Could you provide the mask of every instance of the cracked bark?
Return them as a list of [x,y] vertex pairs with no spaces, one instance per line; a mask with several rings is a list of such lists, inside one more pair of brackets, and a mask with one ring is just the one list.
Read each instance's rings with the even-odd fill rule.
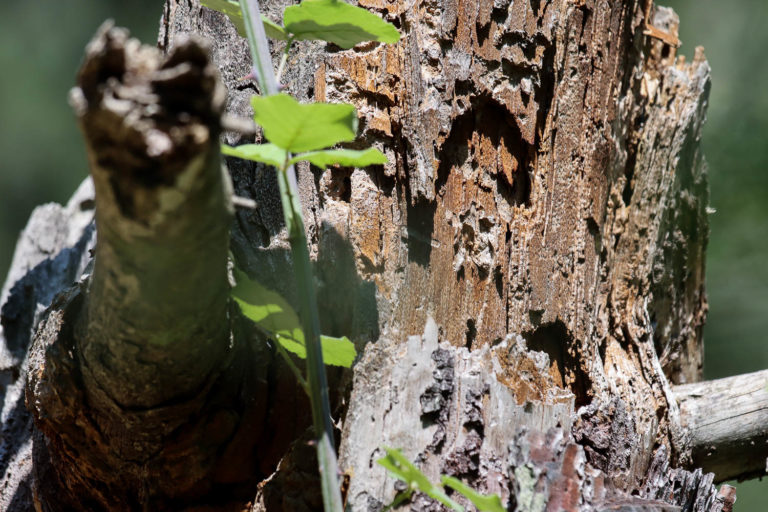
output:
[[[38,327],[28,352],[26,404],[36,423],[31,442],[8,447],[8,454],[31,463],[31,482],[17,482],[5,509],[20,510],[31,492],[37,510],[175,510],[193,503],[213,503],[227,510],[252,498],[254,486],[272,470],[285,446],[304,429],[302,408],[285,412],[268,401],[267,387],[285,394],[285,408],[298,405],[287,397],[297,392],[282,367],[271,367],[272,355],[263,342],[255,343],[230,303],[227,261],[232,212],[230,180],[222,166],[219,150],[219,120],[227,97],[206,45],[196,38],[182,38],[166,56],[129,38],[126,31],[105,24],[89,45],[71,100],[86,139],[93,185],[62,217],[92,214],[97,234],[92,267],[80,278],[93,230],[79,221],[81,243],[68,251],[75,255],[61,264],[70,282],[16,282],[9,295],[31,293],[27,307],[48,303],[62,288],[45,315],[34,320]],[[3,329],[26,346],[32,331],[30,324],[19,325],[4,307]],[[24,381],[21,353],[14,361],[18,381]],[[276,428],[281,413],[297,426]],[[28,275],[44,272],[37,266]],[[28,231],[47,227],[33,224]]]
[[[553,510],[646,509],[729,510],[734,498],[729,488],[718,492],[700,468],[700,445],[689,408],[679,406],[672,385],[696,382],[701,376],[701,331],[706,312],[704,287],[707,187],[699,140],[709,89],[709,68],[700,49],[688,63],[665,43],[644,36],[642,2],[552,0],[523,2],[360,0],[399,27],[404,39],[396,46],[366,45],[347,51],[302,41],[289,61],[284,83],[298,98],[352,102],[359,108],[362,144],[373,144],[389,155],[389,165],[367,169],[298,169],[307,230],[316,267],[324,332],[349,335],[363,352],[352,376],[336,375],[335,390],[349,393],[337,411],[342,421],[340,463],[349,478],[347,496],[352,510],[377,510],[394,496],[395,485],[373,461],[385,445],[401,447],[431,478],[450,473],[521,508],[547,504]],[[208,276],[207,299],[191,298],[186,315],[205,314],[160,336],[166,321],[152,321],[168,305],[161,294],[141,304],[147,341],[203,335],[176,373],[143,372],[164,357],[151,350],[111,372],[109,335],[88,328],[88,318],[112,318],[116,291],[132,289],[118,279],[75,289],[58,298],[38,332],[29,391],[39,430],[33,474],[107,508],[172,507],[196,501],[223,507],[225,491],[242,508],[253,498],[255,510],[315,510],[318,502],[313,463],[300,434],[308,424],[296,386],[261,344],[226,316],[226,229],[212,230],[208,243],[174,252],[175,243],[143,244],[142,265],[164,264],[179,252],[200,261],[199,250],[213,251],[205,266],[183,270],[189,298],[198,271]],[[237,210],[229,244],[239,266],[291,300],[290,257],[272,168],[228,160],[236,194],[256,200],[258,210]],[[253,85],[236,79],[248,73],[247,48],[226,18],[191,1],[166,0],[159,42],[168,55],[184,54],[183,35],[194,32],[212,39],[211,55],[228,90],[226,111],[246,117]],[[97,439],[93,452],[104,465],[86,464],[71,477],[56,471],[90,449],[89,421],[121,425],[115,435]],[[106,208],[143,217],[138,230],[152,226],[153,202],[136,209],[116,195]],[[92,284],[110,257],[124,270],[135,263],[98,246]],[[670,10],[657,8],[653,25],[676,34],[677,18]],[[42,366],[42,357],[65,357],[72,342],[80,365]],[[211,424],[221,437],[209,450],[227,454],[218,459],[197,442]],[[36,404],[46,393],[68,413],[57,420]],[[190,202],[190,214],[207,220],[181,222],[195,233],[214,220]],[[47,373],[83,384],[63,396]],[[151,286],[168,277],[158,270],[137,275]],[[150,192],[180,181],[162,171]],[[265,12],[275,20],[287,1],[269,1]],[[87,398],[96,411],[87,417],[73,405]],[[421,495],[409,505],[414,510],[436,509]],[[15,346],[16,383],[26,344]],[[98,227],[100,244],[123,236]],[[236,144],[253,138],[225,132],[224,140]],[[169,407],[179,422],[179,430],[166,424]],[[205,144],[213,145],[218,129],[214,120]],[[132,435],[140,444],[119,445]],[[93,301],[101,285],[105,300]],[[130,316],[122,329],[134,332]],[[3,309],[5,336],[11,331]]]

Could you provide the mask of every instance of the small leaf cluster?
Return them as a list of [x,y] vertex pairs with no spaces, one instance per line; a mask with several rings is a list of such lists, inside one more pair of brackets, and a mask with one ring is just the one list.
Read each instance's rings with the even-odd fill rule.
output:
[[[265,137],[269,142],[265,144],[248,144],[235,147],[223,146],[223,154],[268,164],[284,171],[290,166],[300,161],[307,161],[320,168],[336,165],[359,167],[386,163],[387,159],[379,150],[372,148],[364,150],[330,149],[333,145],[354,140],[357,134],[358,121],[355,108],[351,105],[321,103],[301,104],[285,93],[267,96],[257,96],[252,99],[255,122],[262,127]],[[394,43],[399,40],[399,33],[395,27],[365,9],[348,4],[340,0],[304,0],[300,4],[286,7],[282,26],[262,16],[265,32],[270,38],[287,41],[285,53],[289,52],[292,42],[299,40],[321,40],[331,42],[344,49],[349,49],[361,42],[372,41]],[[246,36],[243,16],[238,2],[233,0],[202,0],[202,5],[226,14],[234,24],[241,36]]]
[[235,147],[222,145],[223,154],[268,164],[282,170],[297,162],[305,160],[320,168],[335,164],[351,167],[362,167],[370,165],[386,163],[387,159],[381,152],[373,148],[364,150],[332,149],[327,148],[342,142],[352,141],[356,138],[358,122],[355,108],[351,105],[322,103],[301,104],[286,93],[268,96],[254,96],[251,102],[254,113],[254,121],[262,127],[266,139],[271,142],[262,144],[246,144]]
[[376,462],[382,466],[394,477],[408,484],[407,490],[397,495],[394,501],[387,509],[391,509],[408,500],[416,489],[434,499],[445,506],[457,512],[464,512],[464,508],[449,497],[446,493],[443,486],[448,487],[465,497],[481,512],[506,512],[498,495],[481,495],[456,478],[445,475],[440,476],[442,485],[434,483],[425,475],[397,449],[385,448],[387,455]]
[[[235,146],[222,145],[222,154],[267,164],[284,173],[298,161],[307,161],[320,168],[336,165],[359,167],[387,163],[386,157],[377,149],[354,150],[333,148],[337,144],[355,140],[359,122],[354,106],[346,104],[313,103],[301,104],[289,95],[281,93],[252,97],[253,119],[262,129],[266,143]],[[363,41],[398,42],[399,34],[395,27],[364,9],[336,0],[305,0],[298,5],[286,7],[283,16],[283,26],[261,16],[267,37],[287,41],[284,62],[293,40],[325,40],[347,49]],[[241,272],[236,272],[237,285],[231,294],[244,315],[254,322],[260,330],[276,341],[287,362],[292,363],[286,352],[290,352],[303,359],[307,357],[305,338],[298,315],[281,296],[250,279]],[[350,367],[357,354],[350,339],[320,336],[324,364]],[[202,0],[202,5],[221,12],[228,16],[242,37],[248,36],[240,3],[233,0]],[[292,366],[298,377],[303,382],[300,373]],[[286,218],[293,218],[294,212],[289,212]],[[290,210],[292,202],[289,198],[287,203]]]
[[[396,28],[372,13],[339,0],[305,0],[298,5],[290,6],[284,10],[283,19],[284,25],[280,25],[262,16],[262,20],[267,36],[273,39],[288,41],[311,40],[319,40],[331,42],[344,49],[348,49],[362,42],[373,41],[388,43],[396,43],[399,39],[399,34]],[[242,37],[246,37],[246,32],[238,1],[230,0],[202,0],[202,5],[221,12],[228,16]]]

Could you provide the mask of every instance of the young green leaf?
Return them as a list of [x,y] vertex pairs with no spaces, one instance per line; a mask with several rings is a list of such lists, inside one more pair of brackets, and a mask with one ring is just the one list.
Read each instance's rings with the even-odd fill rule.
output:
[[276,338],[285,349],[302,357],[306,357],[303,334],[298,316],[284,298],[277,293],[248,278],[245,274],[235,269],[235,276],[237,284],[232,291],[232,295],[245,316]]
[[356,136],[358,120],[354,106],[345,104],[314,103],[301,104],[285,93],[268,96],[254,96],[251,101],[254,112],[254,121],[263,128],[265,137],[272,143],[292,153],[297,153],[322,149],[341,142],[353,140]]
[[383,164],[387,162],[387,157],[378,150],[374,148],[370,148],[366,150],[349,150],[345,149],[325,150],[318,151],[300,154],[293,157],[290,161],[291,164],[305,160],[318,167],[323,168],[336,164],[346,167],[364,167],[376,164]]
[[386,456],[377,460],[377,463],[387,469],[393,477],[397,478],[407,483],[410,488],[417,489],[423,493],[457,512],[463,512],[464,508],[449,498],[444,492],[441,486],[435,485],[414,465],[398,450],[385,447]]
[[224,13],[232,22],[235,26],[239,35],[242,37],[246,37],[246,33],[242,16],[240,9],[239,2],[231,0],[201,0],[202,6]]
[[262,20],[267,37],[274,39],[288,41],[290,37],[285,28],[274,22],[262,15]]
[[495,494],[489,495],[483,495],[475,491],[456,478],[444,474],[441,478],[442,484],[455,490],[466,498],[476,507],[479,512],[507,512],[502,504],[499,496]]
[[282,168],[285,163],[287,152],[271,143],[264,144],[246,144],[234,147],[222,143],[221,152],[223,155],[236,157],[248,160],[265,163],[278,168]]
[[[232,291],[232,296],[245,316],[255,323],[277,341],[284,348],[302,359],[306,358],[305,338],[297,314],[284,298],[277,293],[248,278],[245,274],[235,269],[235,275],[237,284]],[[321,336],[321,345],[324,364],[350,368],[357,354],[353,343],[346,337],[337,338],[326,336]]]
[[[223,13],[231,20],[240,36],[245,37],[247,36],[240,7],[239,2],[232,0],[201,0],[202,5],[209,8]],[[285,29],[262,15],[262,20],[267,36],[274,39],[288,40],[288,35]]]
[[333,337],[322,335],[320,337],[324,364],[349,368],[351,367],[357,354],[354,344],[345,336],[341,337]]
[[396,28],[383,20],[378,16],[362,8],[350,5],[341,0],[304,0],[298,5],[287,7],[284,12],[284,24],[288,32],[292,33],[297,40],[322,40],[331,42],[344,49],[349,49],[361,42],[368,41],[377,41],[387,43],[396,43],[400,36]]

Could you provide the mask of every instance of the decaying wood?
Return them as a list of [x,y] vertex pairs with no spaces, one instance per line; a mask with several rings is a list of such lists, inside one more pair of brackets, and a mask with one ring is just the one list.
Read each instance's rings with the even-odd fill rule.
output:
[[[639,14],[623,3],[507,3],[461,2],[451,5],[423,2],[416,8],[395,2],[376,4],[408,29],[400,47],[378,47],[357,53],[333,52],[318,69],[315,89],[321,98],[355,101],[366,123],[366,135],[389,151],[392,163],[381,171],[352,172],[349,203],[328,200],[322,212],[345,208],[346,225],[361,275],[377,284],[380,311],[391,312],[380,318],[384,336],[416,331],[428,314],[434,315],[446,342],[475,349],[518,331],[529,341],[529,348],[548,352],[557,384],[573,391],[581,415],[574,429],[593,463],[626,489],[641,483],[656,445],[678,446],[677,410],[667,382],[698,379],[700,332],[704,317],[703,252],[706,239],[706,182],[697,143],[706,103],[709,72],[701,54],[690,65],[676,59],[673,50],[639,36]],[[654,24],[673,30],[676,21],[669,11],[661,11]],[[610,423],[623,425],[606,441],[595,439]]]
[[682,425],[688,436],[689,448],[694,466],[715,474],[718,481],[764,476],[768,462],[765,448],[768,442],[768,370],[710,381],[674,386],[673,392],[680,405]]
[[[544,353],[528,352],[523,338],[511,336],[492,350],[488,345],[473,351],[445,343],[438,345],[438,326],[429,318],[423,336],[410,336],[405,344],[380,342],[367,349],[363,358],[357,363],[349,407],[346,415],[340,451],[340,469],[351,477],[347,501],[354,511],[389,504],[395,498],[395,489],[382,466],[371,463],[384,455],[383,446],[399,448],[411,460],[417,460],[424,472],[436,481],[444,474],[473,479],[476,488],[508,498],[510,482],[506,466],[507,447],[515,431],[527,428],[541,433],[556,427],[570,431],[574,407],[574,395],[551,383],[548,358]],[[498,359],[512,358],[516,368],[505,371],[500,366]],[[481,474],[492,473],[496,478],[477,478]],[[492,352],[504,353],[500,358]]]
[[80,187],[66,206],[51,204],[42,205],[34,210],[25,229],[19,238],[12,263],[0,300],[0,398],[2,402],[2,434],[0,438],[0,510],[12,512],[32,510],[32,447],[33,425],[32,418],[25,405],[24,395],[27,371],[27,349],[45,311],[51,304],[54,297],[80,279],[90,260],[89,251],[95,242],[93,218],[93,187],[89,178]]
[[[302,45],[289,63],[286,85],[299,96],[356,103],[364,127],[362,139],[383,149],[391,164],[364,170],[299,170],[309,236],[315,253],[326,329],[349,333],[360,342],[385,338],[404,340],[433,316],[446,342],[475,350],[519,332],[533,349],[549,353],[554,384],[574,392],[576,407],[585,407],[574,429],[596,433],[601,422],[623,422],[622,435],[605,445],[580,434],[591,460],[628,489],[639,484],[659,443],[685,462],[677,409],[668,384],[699,379],[701,331],[706,307],[703,285],[703,253],[706,242],[706,180],[698,143],[709,86],[709,69],[700,52],[690,64],[675,56],[675,49],[644,36],[641,6],[619,2],[433,2],[362,1],[399,26],[404,39],[396,46],[368,45],[319,57],[316,44]],[[180,2],[167,3],[165,43],[190,29],[219,35],[214,53],[230,91],[230,110],[246,116],[248,88],[233,80],[248,68],[240,62],[246,50],[224,16]],[[274,276],[285,262],[275,250],[286,246],[279,226],[266,204],[259,214],[241,213],[234,241],[239,262],[255,275]],[[242,163],[232,165],[239,196],[251,193],[260,205],[275,191],[259,165],[250,176]],[[677,20],[670,10],[657,10],[654,26],[675,32]],[[274,1],[270,14],[283,6]]]
[[[726,511],[736,499],[727,485],[718,493],[713,485],[714,474],[670,467],[668,453],[663,445],[656,451],[639,488],[629,494],[616,483],[609,470],[598,470],[587,455],[601,440],[605,446],[620,442],[629,426],[627,418],[604,418],[587,437],[572,438],[574,395],[553,385],[546,396],[539,392],[551,378],[547,354],[529,350],[523,338],[508,336],[500,345],[473,350],[438,342],[438,328],[429,318],[423,336],[411,336],[405,345],[382,342],[369,346],[355,370],[355,378],[340,446],[340,466],[349,479],[347,502],[353,510],[381,510],[402,488],[374,461],[384,455],[383,446],[400,448],[435,482],[443,473],[462,479],[480,492],[498,494],[512,510],[557,510],[578,511],[611,510]],[[411,510],[433,510],[433,502],[419,493],[411,501]],[[513,368],[505,368],[502,361],[509,361]]]
[[[693,382],[701,377],[701,331],[706,312],[704,288],[707,182],[699,141],[709,90],[709,69],[700,49],[688,63],[663,41],[647,37],[642,1],[359,0],[399,27],[403,37],[397,45],[364,44],[350,50],[301,41],[289,61],[283,84],[299,98],[353,102],[361,117],[361,142],[384,150],[391,163],[367,169],[298,169],[307,232],[316,265],[323,331],[353,337],[362,354],[353,374],[334,379],[340,399],[341,461],[353,510],[378,510],[394,496],[394,484],[374,462],[384,445],[400,447],[432,477],[449,473],[528,511],[549,504],[553,510],[729,510],[735,498],[731,489],[715,490],[712,476],[690,466],[699,456],[688,400],[678,403],[672,385]],[[99,240],[92,278],[59,296],[40,326],[31,355],[28,403],[36,417],[34,472],[39,508],[49,510],[86,495],[96,509],[173,508],[189,502],[263,510],[313,510],[318,503],[313,461],[301,436],[307,424],[306,401],[263,344],[258,344],[226,307],[227,191],[218,168],[219,96],[203,51],[186,36],[199,33],[212,39],[211,54],[228,90],[226,112],[247,118],[254,84],[237,80],[249,71],[248,47],[225,16],[201,7],[197,0],[166,0],[159,42],[166,60],[129,42],[121,31],[102,32],[102,53],[85,68],[76,103],[92,148]],[[227,162],[236,195],[254,200],[258,208],[237,210],[229,246],[242,269],[294,302],[288,247],[273,168],[232,160]],[[26,343],[9,344],[5,306],[3,326],[13,358],[3,378],[18,388]],[[652,26],[676,37],[678,20],[671,10],[658,8]],[[44,308],[64,285],[31,288]],[[276,20],[288,0],[265,1],[266,14]],[[26,338],[37,321],[26,310],[17,323]],[[13,456],[29,469],[31,447],[21,443]],[[412,510],[435,510],[435,504],[417,495],[410,505]],[[227,132],[227,143],[249,142],[260,135]],[[158,345],[183,347],[200,337],[189,353],[166,353]],[[20,501],[28,498],[29,484],[22,479],[15,482]],[[68,263],[69,281],[80,275],[79,264]]]
[[182,41],[165,57],[107,23],[90,44],[71,99],[86,138],[95,192],[95,224],[98,232],[93,270],[88,279],[58,296],[38,328],[29,353],[26,400],[38,430],[32,447],[35,507],[41,510],[99,510],[178,509],[191,502],[243,505],[263,475],[259,463],[272,467],[278,460],[268,454],[276,437],[266,426],[266,369],[271,359],[264,344],[252,345],[247,336],[236,335],[238,318],[230,309],[227,269],[231,186],[219,160],[219,121],[226,96],[205,47],[194,38]]

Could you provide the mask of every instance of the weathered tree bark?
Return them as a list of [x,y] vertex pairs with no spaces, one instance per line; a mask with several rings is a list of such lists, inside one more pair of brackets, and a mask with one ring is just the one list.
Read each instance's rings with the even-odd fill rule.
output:
[[[272,365],[272,356],[264,342],[252,343],[250,331],[239,328],[240,319],[230,307],[227,262],[232,212],[230,179],[222,168],[219,146],[219,120],[227,97],[204,44],[193,38],[181,38],[166,56],[129,38],[125,30],[104,25],[89,46],[71,99],[87,141],[93,187],[85,186],[73,205],[29,225],[27,239],[57,223],[71,228],[67,238],[78,242],[71,250],[60,240],[51,251],[60,261],[51,280],[48,261],[37,264],[38,255],[21,245],[16,264],[30,269],[10,289],[3,316],[12,393],[5,399],[16,406],[8,423],[30,427],[24,415],[20,384],[27,380],[26,405],[36,421],[33,443],[27,443],[30,433],[4,447],[7,458],[31,463],[32,481],[14,480],[6,505],[10,511],[28,509],[30,492],[39,510],[174,510],[197,502],[237,508],[253,497],[256,484],[270,474],[289,443],[305,430],[304,400],[282,367]],[[95,241],[93,270],[73,288],[65,289],[80,277],[94,229],[80,218],[92,212],[95,192]],[[43,317],[30,317],[41,306],[46,306],[61,292]],[[283,397],[280,403],[270,403],[267,388]]]
[[[450,473],[522,510],[600,510],[612,507],[729,511],[735,497],[728,487],[717,493],[712,481],[757,473],[766,456],[763,395],[756,407],[760,413],[742,433],[715,432],[725,459],[708,466],[702,408],[694,388],[671,386],[700,380],[708,191],[699,140],[709,90],[709,69],[700,49],[688,64],[667,43],[645,36],[643,2],[607,1],[360,0],[399,27],[403,37],[398,46],[362,45],[346,52],[317,43],[300,43],[288,63],[284,84],[299,98],[353,102],[362,120],[361,144],[373,144],[389,155],[390,164],[366,169],[298,169],[306,225],[316,266],[324,331],[351,336],[362,353],[352,375],[334,374],[340,424],[340,460],[351,510],[379,510],[395,496],[396,485],[375,462],[383,446],[399,447],[431,477]],[[176,509],[197,504],[221,509],[316,510],[319,502],[311,452],[301,436],[308,424],[305,399],[266,346],[228,306],[226,295],[227,189],[217,164],[219,96],[203,51],[185,35],[198,33],[212,40],[211,55],[228,90],[226,112],[247,118],[253,85],[236,79],[249,71],[247,47],[226,18],[191,1],[166,0],[159,42],[166,60],[130,44],[120,30],[100,33],[83,70],[76,105],[89,143],[96,194],[96,256],[91,276],[57,298],[42,321],[34,314],[83,272],[91,231],[78,213],[88,202],[87,189],[68,208],[47,217],[62,235],[50,248],[18,253],[3,298],[5,417],[24,427],[3,445],[0,460],[13,471],[0,504],[8,510],[27,510],[34,487],[36,507],[50,511],[80,505],[105,510]],[[289,256],[273,169],[232,160],[227,162],[236,194],[256,200],[257,210],[237,210],[229,244],[238,266],[294,301]],[[39,325],[29,361],[27,403],[36,419],[34,430],[18,398],[30,334]],[[756,444],[746,468],[727,463],[729,448],[747,437]],[[676,36],[678,18],[668,9],[657,9],[653,25]],[[265,1],[267,15],[276,20],[288,0]],[[410,505],[413,510],[438,509],[419,494]],[[248,140],[237,133],[224,133],[229,144]],[[32,219],[26,240],[40,227]]]
[[683,426],[688,435],[688,444],[694,465],[715,473],[720,480],[763,476],[766,472],[766,459],[764,447],[768,442],[768,391],[768,370],[716,380],[675,386],[673,392],[680,406]]
[[[156,49],[138,47],[124,31],[105,25],[89,46],[71,99],[86,138],[96,201],[95,224],[98,234],[91,277],[79,288],[66,292],[41,324],[30,352],[26,403],[47,443],[35,448],[34,462],[40,477],[35,488],[36,500],[44,510],[59,510],[81,506],[110,509],[130,509],[209,494],[215,485],[228,483],[216,466],[228,457],[221,457],[222,441],[234,437],[260,387],[244,373],[241,358],[252,355],[244,343],[233,344],[228,308],[227,251],[231,218],[230,187],[220,164],[218,123],[226,95],[204,47],[192,40],[181,41],[164,59]],[[254,396],[237,399],[241,390]]]

